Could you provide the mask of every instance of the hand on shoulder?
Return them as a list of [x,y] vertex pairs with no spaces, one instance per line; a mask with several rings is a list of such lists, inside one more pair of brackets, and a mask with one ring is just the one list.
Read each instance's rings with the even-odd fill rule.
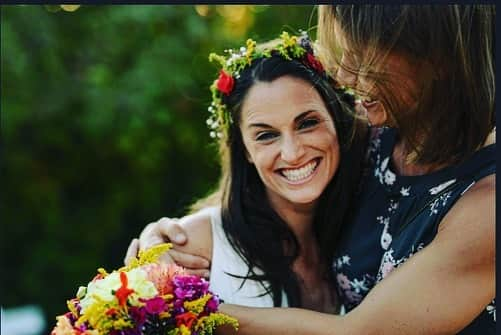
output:
[[174,249],[181,252],[191,254],[195,256],[200,256],[210,261],[212,257],[212,236],[211,217],[209,212],[204,209],[182,218],[177,222],[182,228],[187,238],[187,242],[182,245],[175,244]]
[[186,268],[190,274],[198,275],[204,277],[209,277],[210,262],[212,257],[212,230],[210,213],[205,209],[179,219],[165,217],[149,224],[144,228],[139,237],[132,240],[128,248],[124,261],[126,265],[136,256],[140,250],[145,250],[161,243],[170,242],[173,244],[173,248],[168,252],[161,256],[160,261],[167,263],[174,263]]

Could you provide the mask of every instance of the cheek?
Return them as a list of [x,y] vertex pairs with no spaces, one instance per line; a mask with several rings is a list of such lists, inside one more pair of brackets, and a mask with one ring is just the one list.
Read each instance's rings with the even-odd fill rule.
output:
[[336,141],[336,143],[330,147],[329,153],[326,156],[327,160],[326,161],[327,164],[325,165],[327,169],[327,177],[329,181],[333,179],[337,172],[339,167],[340,161],[340,153],[339,146]]
[[331,159],[335,161],[339,161],[340,155],[340,149],[338,141],[337,136],[333,136],[329,139],[331,139],[330,144],[328,150],[330,155],[332,156]]
[[338,146],[338,138],[336,129],[332,120],[329,120],[326,124],[321,133],[320,133],[322,141],[326,145],[334,147],[334,146]]
[[274,159],[275,155],[274,154],[275,150],[273,145],[268,145],[266,146],[258,146],[250,147],[247,152],[248,152],[248,156],[251,162],[255,167],[260,175],[262,171],[273,169],[274,163]]
[[245,136],[245,134],[242,139],[244,145],[243,149],[245,152],[245,156],[247,160],[250,164],[255,164],[256,158],[256,149],[253,145],[253,143],[249,140],[249,136]]
[[330,160],[333,165],[333,169],[336,170],[339,162],[340,156],[340,150],[337,133],[336,134],[335,130],[329,130],[331,131],[326,131],[325,136],[322,137],[322,145],[324,149],[328,155]]
[[332,152],[333,169],[332,174],[334,175],[337,171],[341,157],[340,148],[337,142],[336,143],[333,147]]

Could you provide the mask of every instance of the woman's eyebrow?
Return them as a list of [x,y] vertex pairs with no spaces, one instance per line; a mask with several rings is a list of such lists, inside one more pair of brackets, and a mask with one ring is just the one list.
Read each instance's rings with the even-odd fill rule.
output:
[[263,123],[253,123],[248,125],[248,128],[273,128],[273,127],[267,124]]
[[297,123],[303,120],[304,119],[310,114],[314,112],[314,110],[309,110],[307,111],[302,113],[295,117],[294,122]]
[[[309,110],[300,114],[294,118],[294,122],[297,123],[301,121],[305,118],[310,114],[314,112],[314,110]],[[252,123],[248,125],[247,128],[273,128],[273,127],[265,123]]]

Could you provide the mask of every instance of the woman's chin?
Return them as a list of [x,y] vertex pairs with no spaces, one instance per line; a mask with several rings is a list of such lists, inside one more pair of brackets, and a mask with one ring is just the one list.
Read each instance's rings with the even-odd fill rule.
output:
[[287,197],[287,200],[291,203],[295,205],[310,205],[316,203],[320,197],[321,193],[304,191],[300,193],[302,194],[294,194]]

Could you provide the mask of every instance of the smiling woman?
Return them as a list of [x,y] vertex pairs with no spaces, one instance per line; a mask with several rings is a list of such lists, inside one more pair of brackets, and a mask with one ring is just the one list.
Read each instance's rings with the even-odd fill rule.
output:
[[333,119],[320,95],[310,83],[302,79],[287,75],[270,82],[260,82],[251,87],[242,105],[241,126],[243,141],[248,154],[248,161],[254,165],[266,188],[267,197],[282,217],[288,217],[288,211],[292,204],[301,204],[314,209],[323,191],[332,179],[338,167],[340,152]]
[[[221,309],[240,320],[239,334],[494,334],[496,325],[495,280],[495,123],[494,38],[495,6],[484,5],[324,5],[319,10],[319,46],[328,54],[328,69],[337,69],[337,79],[362,95],[356,108],[373,123],[355,216],[343,224],[342,233],[336,246],[336,256],[331,265],[336,277],[338,297],[345,308],[342,315],[331,315],[294,308],[248,308],[224,303]],[[143,231],[137,244],[145,247],[164,237],[178,244],[186,243],[182,228],[167,217]],[[342,127],[335,111],[333,115],[341,151],[341,160],[334,179],[341,179],[346,157],[343,147]],[[330,202],[317,205],[335,208],[344,203],[333,197]],[[187,255],[179,253],[170,255],[181,264],[186,264]],[[271,136],[276,141],[284,139],[282,130]],[[300,179],[306,171],[296,169],[295,176]],[[299,260],[308,251],[298,248]],[[314,81],[314,86],[327,103],[322,91]]]
[[351,112],[354,98],[338,87],[315,57],[307,35],[296,37],[283,33],[279,40],[259,46],[252,41],[227,57],[211,55],[223,65],[219,77],[212,86],[213,102],[209,108],[212,115],[207,122],[220,144],[222,171],[221,188],[214,196],[218,205],[206,208],[180,220],[190,238],[187,244],[178,250],[201,256],[211,261],[211,287],[224,301],[251,306],[267,307],[278,306],[299,306],[323,312],[336,312],[339,308],[328,269],[341,223],[347,218],[352,196],[357,185],[364,146],[361,128]]

